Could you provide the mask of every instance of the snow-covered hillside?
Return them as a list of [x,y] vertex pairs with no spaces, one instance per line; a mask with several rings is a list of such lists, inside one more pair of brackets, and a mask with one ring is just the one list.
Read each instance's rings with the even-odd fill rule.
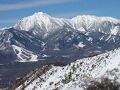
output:
[[36,55],[32,52],[25,49],[21,47],[15,46],[17,45],[12,45],[14,51],[17,56],[18,62],[27,62],[38,61],[37,57],[39,56]]
[[37,69],[26,76],[27,79],[25,81],[21,82],[21,84],[20,86],[16,88],[16,90],[20,90],[23,88],[26,90],[61,90],[85,90],[86,86],[86,83],[88,83],[92,80],[96,80],[105,77],[109,78],[110,80],[114,80],[116,79],[119,83],[120,81],[120,49],[118,49],[108,52],[107,53],[92,57],[81,59],[74,62],[69,65],[61,67],[55,66],[48,66],[48,68],[43,70],[44,69]]

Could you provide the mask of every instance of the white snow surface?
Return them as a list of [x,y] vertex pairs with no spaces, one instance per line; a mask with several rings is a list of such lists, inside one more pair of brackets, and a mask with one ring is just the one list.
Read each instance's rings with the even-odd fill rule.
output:
[[37,57],[39,56],[36,55],[32,52],[25,49],[21,47],[15,46],[17,45],[12,45],[13,49],[17,56],[18,60],[18,62],[33,62],[38,61]]
[[[52,66],[52,68],[47,71],[48,72],[42,74],[39,78],[37,78],[31,83],[26,87],[25,86],[25,90],[51,90],[59,88],[57,89],[60,90],[85,90],[86,86],[84,86],[92,80],[100,79],[101,78],[106,77],[112,80],[117,79],[118,82],[120,82],[120,49],[116,49],[116,50],[108,52],[107,53],[92,57],[81,59],[74,62],[69,65],[61,67],[57,66]],[[20,89],[24,86],[20,85],[16,90],[22,90]],[[26,85],[27,85],[27,81],[28,83],[31,79],[30,78],[23,84]],[[31,76],[34,77],[35,75]]]
[[82,43],[84,42],[79,42],[78,47],[82,48],[86,46]]
[[[49,34],[47,33],[52,33],[65,27],[70,27],[76,30],[83,32],[89,31],[90,32],[94,32],[92,31],[97,32],[95,31],[101,32],[107,34],[111,34],[113,35],[120,34],[120,20],[118,19],[117,19],[110,17],[99,17],[92,15],[83,15],[75,17],[71,19],[57,18],[50,16],[48,14],[41,12],[37,12],[39,13],[36,13],[31,16],[26,17],[16,23],[16,24],[12,27],[19,30],[23,30],[28,31],[32,30],[37,27],[38,30],[44,31],[45,35]],[[36,33],[35,31],[34,33]]]

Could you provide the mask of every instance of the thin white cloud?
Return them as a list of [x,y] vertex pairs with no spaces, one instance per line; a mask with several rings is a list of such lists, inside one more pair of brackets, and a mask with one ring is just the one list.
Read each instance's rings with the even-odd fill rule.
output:
[[25,2],[23,1],[18,3],[4,4],[0,4],[0,11],[14,10],[20,9],[31,8],[31,7],[44,6],[51,5],[58,4],[71,2],[76,0],[31,0],[33,1]]
[[8,19],[6,20],[0,20],[0,24],[8,24],[15,23],[19,20],[17,19]]

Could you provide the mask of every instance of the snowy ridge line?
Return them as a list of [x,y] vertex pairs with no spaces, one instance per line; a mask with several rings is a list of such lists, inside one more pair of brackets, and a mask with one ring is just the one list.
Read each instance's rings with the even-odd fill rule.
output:
[[[73,87],[74,87],[75,83],[81,86],[78,88],[83,88],[82,85],[84,86],[85,85],[85,81],[89,81],[88,82],[95,79],[100,78],[104,76],[105,76],[106,72],[113,70],[115,68],[119,68],[120,60],[115,58],[119,58],[120,56],[120,49],[112,51],[111,51],[107,53],[92,57],[88,58],[81,59],[74,62],[69,65],[63,67],[51,66],[53,67],[44,73],[45,74],[39,75],[39,77],[35,79],[34,80],[31,84],[27,85],[29,86],[23,89],[27,90],[31,90],[35,87],[37,88],[34,90],[52,90],[56,88],[58,88],[58,90],[68,90]],[[23,87],[23,85],[21,85],[15,90],[21,90],[21,87]],[[30,79],[28,79],[24,84],[32,80]],[[36,76],[36,73],[34,73],[33,76],[33,78],[35,74]],[[49,83],[53,82],[53,84],[52,85]],[[65,80],[68,78],[68,81]],[[108,79],[110,76],[109,74]],[[70,77],[70,78],[67,77],[71,76]],[[77,87],[79,86],[75,86]]]

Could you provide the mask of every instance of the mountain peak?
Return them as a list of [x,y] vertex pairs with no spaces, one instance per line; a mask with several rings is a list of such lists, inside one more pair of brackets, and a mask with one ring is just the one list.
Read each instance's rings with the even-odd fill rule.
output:
[[42,15],[47,13],[42,12],[38,12],[33,14],[37,14]]
[[46,29],[45,26],[46,25],[50,23],[50,19],[53,18],[47,14],[42,12],[37,12],[39,13],[35,13],[31,16],[26,17],[16,23],[14,27],[15,29],[28,31],[32,29],[36,26],[39,26],[40,30],[42,28]]
[[83,20],[84,22],[85,19],[89,21],[107,21],[116,23],[120,23],[120,20],[116,19],[112,17],[102,17],[104,16],[100,17],[93,15],[81,15],[77,16],[71,19],[74,20]]
[[35,13],[31,16],[49,16],[49,15],[43,12],[38,12],[36,13]]
[[[92,32],[97,32],[95,31],[100,32],[107,34],[116,35],[116,34],[120,34],[120,26],[119,28],[120,24],[120,20],[118,19],[116,19],[112,17],[100,17],[93,15],[80,15],[82,16],[78,16],[71,19],[71,20],[74,24],[74,29],[75,27],[78,31],[80,29],[81,31],[81,27],[82,28],[86,29],[83,31]],[[117,27],[117,31],[116,29]]]
[[42,12],[37,12],[39,13],[35,13],[31,16],[26,17],[21,20],[16,24],[15,25],[13,28],[20,30],[28,31],[37,27],[38,30],[41,30],[45,32],[46,33],[47,32],[51,32],[53,29],[53,31],[58,29],[64,26],[64,25],[68,24],[68,21],[63,19],[57,18],[52,17],[47,14]]

